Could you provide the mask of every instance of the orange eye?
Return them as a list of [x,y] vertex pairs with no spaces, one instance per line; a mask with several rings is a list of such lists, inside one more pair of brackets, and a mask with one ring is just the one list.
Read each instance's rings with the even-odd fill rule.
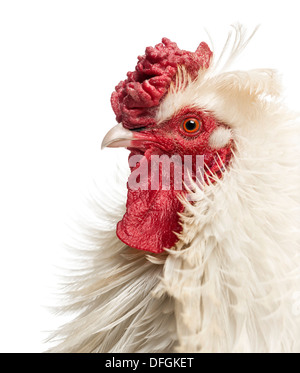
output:
[[200,128],[200,121],[194,118],[189,118],[185,120],[184,121],[182,125],[183,130],[187,133],[190,134],[196,133]]

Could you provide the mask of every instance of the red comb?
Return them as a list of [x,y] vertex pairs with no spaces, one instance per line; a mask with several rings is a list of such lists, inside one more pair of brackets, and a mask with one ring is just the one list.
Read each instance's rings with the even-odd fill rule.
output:
[[172,42],[168,38],[163,38],[161,42],[154,47],[147,47],[144,55],[138,57],[138,63],[134,72],[128,72],[126,80],[119,83],[112,94],[111,99],[112,107],[116,115],[116,120],[122,123],[125,128],[131,129],[148,126],[155,123],[155,114],[157,107],[167,92],[169,87],[177,72],[177,67],[183,65],[193,80],[197,76],[199,69],[208,69],[212,53],[207,44],[202,42],[194,53],[179,49],[176,43]]

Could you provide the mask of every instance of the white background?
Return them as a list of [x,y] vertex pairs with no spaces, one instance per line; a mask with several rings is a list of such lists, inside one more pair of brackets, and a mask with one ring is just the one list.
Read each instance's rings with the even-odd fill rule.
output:
[[110,106],[110,95],[117,83],[126,78],[126,72],[135,68],[137,55],[143,54],[146,46],[154,46],[165,36],[176,42],[180,48],[194,51],[201,41],[209,41],[204,28],[209,31],[216,45],[224,43],[230,24],[240,21],[252,30],[258,23],[262,26],[237,64],[238,68],[273,67],[283,73],[287,98],[293,108],[298,109],[300,16],[299,1],[254,0],[246,1],[138,0],[83,1],[49,0],[26,1],[0,0],[0,236],[0,352],[39,352],[44,350],[43,339],[47,335],[43,332],[55,327],[59,320],[43,306],[55,304],[52,295],[56,285],[54,265],[61,265],[64,242],[68,239],[68,224],[80,214],[84,199],[92,188],[93,181],[104,179],[111,167],[114,149],[100,150],[101,140],[107,130],[115,124],[115,118]]

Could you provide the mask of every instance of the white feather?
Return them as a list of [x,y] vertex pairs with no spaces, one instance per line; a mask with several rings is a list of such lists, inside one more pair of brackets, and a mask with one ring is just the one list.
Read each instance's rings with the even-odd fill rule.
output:
[[204,195],[201,190],[194,192],[193,200],[198,200],[193,206],[188,203],[183,218],[183,231],[180,236],[189,238],[179,242],[175,250],[170,250],[164,269],[164,276],[159,291],[171,294],[175,299],[175,313],[178,335],[178,352],[299,352],[300,318],[293,310],[294,296],[300,287],[299,232],[297,227],[299,220],[299,145],[292,146],[291,137],[297,133],[296,124],[288,121],[284,113],[278,118],[278,111],[272,122],[272,133],[257,124],[256,133],[246,139],[240,135],[235,137],[236,152],[230,168],[216,185],[207,186]]
[[220,126],[215,130],[214,130],[209,139],[209,146],[213,149],[219,149],[226,146],[228,144],[232,137],[231,129]]

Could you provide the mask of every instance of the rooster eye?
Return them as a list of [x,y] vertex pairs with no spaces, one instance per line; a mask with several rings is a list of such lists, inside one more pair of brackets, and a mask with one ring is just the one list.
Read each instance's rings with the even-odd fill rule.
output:
[[182,127],[185,132],[189,134],[193,134],[199,131],[200,127],[200,121],[194,118],[189,118],[185,120],[184,120],[182,124]]

